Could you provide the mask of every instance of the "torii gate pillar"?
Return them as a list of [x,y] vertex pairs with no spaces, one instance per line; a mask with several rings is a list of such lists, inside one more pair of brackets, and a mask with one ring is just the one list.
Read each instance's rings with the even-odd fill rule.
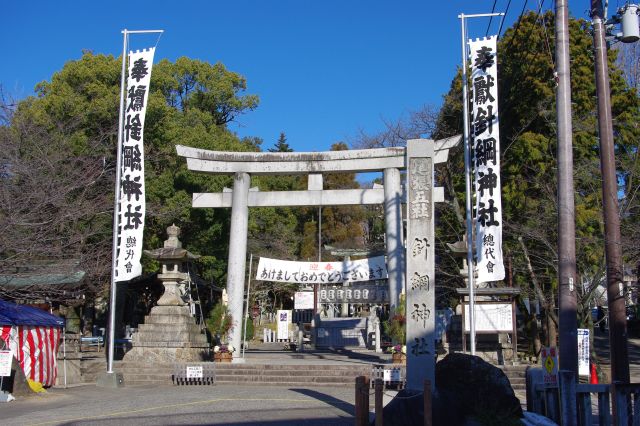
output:
[[241,333],[243,313],[244,285],[248,229],[248,197],[250,182],[250,174],[243,172],[237,172],[234,176],[229,249],[227,280],[227,288],[229,295],[229,308],[233,321],[232,330],[228,336],[229,342],[236,350],[240,350],[241,340]]
[[388,274],[390,309],[392,313],[396,308],[399,301],[399,297],[402,292],[404,280],[404,273],[403,226],[401,210],[402,196],[400,170],[396,168],[386,168],[383,173],[384,191],[384,207],[385,221],[387,266]]

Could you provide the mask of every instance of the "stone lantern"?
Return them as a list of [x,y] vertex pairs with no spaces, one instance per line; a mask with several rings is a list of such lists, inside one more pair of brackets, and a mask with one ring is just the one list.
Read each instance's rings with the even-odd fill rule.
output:
[[145,316],[144,324],[140,324],[138,331],[132,335],[132,349],[125,354],[124,361],[164,362],[173,362],[177,361],[190,362],[204,360],[207,356],[209,347],[204,329],[196,324],[189,307],[182,298],[180,288],[181,282],[188,280],[188,273],[181,271],[183,263],[200,257],[182,248],[182,244],[179,240],[180,228],[172,224],[167,230],[168,238],[164,243],[164,247],[152,250],[144,250],[146,255],[159,261],[162,267],[162,273],[158,275],[165,289],[164,293],[152,309],[149,315]]
[[165,289],[164,293],[157,303],[158,306],[182,306],[186,304],[181,296],[180,287],[180,282],[187,279],[188,274],[181,271],[182,264],[191,260],[197,259],[201,256],[193,254],[187,250],[182,248],[182,244],[178,237],[180,234],[180,228],[174,225],[167,227],[168,240],[165,240],[163,248],[143,251],[146,255],[156,260],[161,264],[162,273],[157,276],[161,281]]

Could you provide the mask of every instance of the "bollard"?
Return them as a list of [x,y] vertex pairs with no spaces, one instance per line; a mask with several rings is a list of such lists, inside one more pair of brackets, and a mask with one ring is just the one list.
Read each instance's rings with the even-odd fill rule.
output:
[[424,398],[424,426],[432,426],[433,424],[432,405],[432,401],[431,384],[430,380],[424,380],[424,390],[423,394]]
[[366,376],[356,376],[355,397],[355,422],[356,426],[367,426],[369,423],[369,378]]
[[378,378],[375,381],[375,426],[383,426],[383,421],[384,417],[383,412],[383,394],[384,384],[382,379]]
[[380,321],[376,316],[375,325],[375,352],[377,353],[382,353],[381,344]]
[[298,328],[297,339],[298,341],[297,352],[303,352],[304,350],[304,336],[302,323],[298,323]]

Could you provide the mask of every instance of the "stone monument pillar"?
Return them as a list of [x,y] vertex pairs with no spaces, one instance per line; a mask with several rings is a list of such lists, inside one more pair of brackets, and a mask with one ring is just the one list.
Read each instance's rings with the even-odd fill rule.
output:
[[207,357],[209,348],[206,335],[196,323],[191,314],[189,307],[182,298],[179,286],[181,282],[188,278],[188,274],[181,271],[181,267],[184,262],[200,257],[182,248],[182,244],[178,238],[181,229],[173,225],[167,228],[168,239],[164,243],[164,248],[143,251],[146,255],[159,261],[162,266],[162,273],[158,275],[165,289],[164,293],[150,313],[145,318],[144,324],[140,324],[138,330],[132,337],[132,349],[125,354],[124,361],[166,362],[178,361],[183,362],[201,361]]

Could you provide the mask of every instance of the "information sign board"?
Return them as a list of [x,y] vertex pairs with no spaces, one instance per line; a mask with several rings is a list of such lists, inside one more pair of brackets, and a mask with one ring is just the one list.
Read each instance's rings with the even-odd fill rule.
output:
[[383,381],[386,382],[400,382],[401,380],[401,370],[398,368],[393,368],[391,369],[384,369],[383,372]]
[[203,378],[203,366],[187,366],[186,369],[186,377],[187,379],[192,378]]
[[294,297],[294,308],[297,310],[310,309],[314,309],[314,293],[306,291],[304,292],[295,292]]
[[[511,332],[513,328],[512,306],[511,303],[478,303],[474,305],[475,307],[475,332],[501,332],[499,331]],[[465,331],[470,333],[470,325],[469,304],[465,305]]]
[[2,350],[0,353],[0,377],[4,376],[5,377],[10,376],[11,374],[12,356],[11,351],[6,350]]
[[590,336],[589,329],[577,329],[578,343],[578,370],[579,376],[590,376],[590,342],[589,344]]

